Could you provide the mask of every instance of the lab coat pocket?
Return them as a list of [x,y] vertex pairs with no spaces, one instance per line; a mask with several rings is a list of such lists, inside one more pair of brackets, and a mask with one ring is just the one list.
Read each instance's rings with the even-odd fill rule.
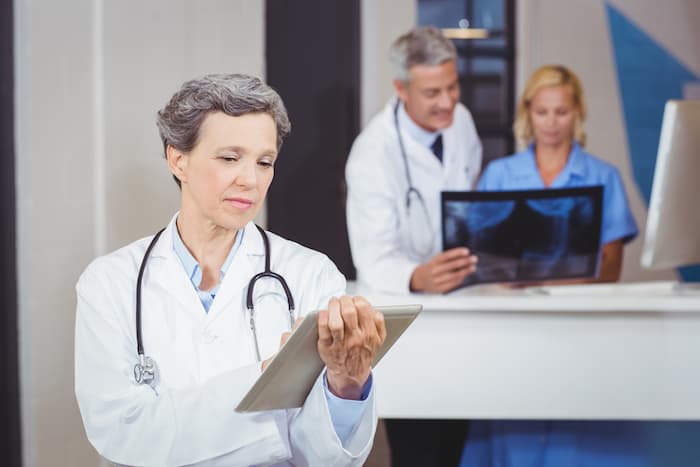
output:
[[187,386],[199,379],[200,368],[196,365],[198,352],[191,335],[191,329],[198,324],[193,322],[192,315],[185,310],[182,304],[171,296],[166,296],[156,300],[149,300],[144,303],[148,305],[148,313],[143,313],[144,347],[145,353],[155,361],[158,367],[159,386],[174,388]]

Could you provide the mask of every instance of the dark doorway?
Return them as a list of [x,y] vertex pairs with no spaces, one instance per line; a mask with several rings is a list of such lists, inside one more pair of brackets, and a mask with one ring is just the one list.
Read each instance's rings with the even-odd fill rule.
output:
[[0,1],[0,198],[2,217],[0,228],[0,293],[4,303],[0,309],[0,383],[2,393],[0,397],[0,418],[3,428],[0,434],[0,449],[2,464],[13,467],[21,465],[20,410],[19,402],[17,300],[16,237],[16,200],[14,159],[15,155],[14,124],[13,4],[11,0]]
[[454,40],[458,55],[458,66],[462,93],[460,98],[472,114],[483,148],[482,170],[493,160],[513,153],[515,148],[512,130],[512,124],[514,120],[516,36],[516,9],[514,0],[418,0],[418,22],[422,25],[432,25],[442,28],[458,28],[465,21],[470,27],[487,29],[488,39],[465,40],[459,39]]
[[353,141],[359,130],[360,42],[360,0],[313,0],[273,1],[266,2],[266,58],[267,80],[281,95],[287,107],[292,124],[292,132],[284,144],[268,199],[268,225],[270,230],[328,255],[348,278],[354,278],[345,220],[344,166]]

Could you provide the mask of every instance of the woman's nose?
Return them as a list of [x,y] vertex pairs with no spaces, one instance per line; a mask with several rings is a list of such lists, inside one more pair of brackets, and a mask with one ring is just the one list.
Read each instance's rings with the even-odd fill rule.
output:
[[235,183],[240,186],[251,187],[255,186],[257,181],[256,164],[255,162],[249,162],[241,165],[241,169],[236,176]]

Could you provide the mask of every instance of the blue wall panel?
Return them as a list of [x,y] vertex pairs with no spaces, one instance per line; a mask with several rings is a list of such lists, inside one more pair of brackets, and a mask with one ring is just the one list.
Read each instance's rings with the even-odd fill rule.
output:
[[[617,9],[608,3],[606,5],[622,105],[633,174],[647,205],[650,197],[664,107],[666,100],[683,98],[683,87],[688,82],[700,82],[700,78],[676,59],[673,54],[659,44]],[[679,270],[684,280],[700,281],[700,266],[682,268]]]

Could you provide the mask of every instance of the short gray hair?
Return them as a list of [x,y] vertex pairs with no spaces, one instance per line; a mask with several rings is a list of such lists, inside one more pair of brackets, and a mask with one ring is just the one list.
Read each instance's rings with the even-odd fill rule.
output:
[[394,68],[394,77],[404,83],[409,81],[409,69],[416,65],[439,65],[448,60],[455,60],[457,56],[454,44],[442,34],[440,30],[431,26],[415,28],[398,38],[391,46],[389,57],[391,63]]
[[[277,150],[281,147],[283,140],[290,131],[291,127],[283,101],[276,91],[256,77],[243,74],[212,74],[185,82],[165,106],[157,114],[157,124],[167,158],[167,147],[171,146],[185,153],[190,152],[197,144],[201,125],[207,115],[213,112],[222,112],[230,116],[239,116],[252,113],[266,113],[272,117],[277,131]],[[180,181],[175,179],[180,187]]]

